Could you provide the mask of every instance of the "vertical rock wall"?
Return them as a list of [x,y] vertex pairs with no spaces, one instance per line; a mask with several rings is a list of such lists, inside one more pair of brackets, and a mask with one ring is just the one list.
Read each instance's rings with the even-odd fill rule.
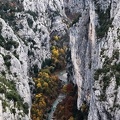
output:
[[[95,0],[84,1],[80,0],[81,1],[67,1],[68,3],[66,3],[67,11],[71,12],[71,16],[72,15],[73,8],[74,10],[74,15],[76,15],[75,13],[81,13],[81,15],[78,20],[73,19],[73,23],[71,27],[70,28],[70,39],[71,55],[71,59],[74,67],[73,68],[74,73],[73,78],[73,82],[77,84],[78,88],[78,102],[77,100],[78,109],[80,109],[82,103],[85,99],[87,101],[89,106],[90,106],[88,119],[91,120],[100,120],[98,119],[107,120],[119,120],[120,116],[119,115],[119,82],[118,82],[120,77],[119,70],[118,65],[119,67],[120,58],[119,54],[120,50],[119,33],[119,12],[120,14],[119,7],[119,1],[113,0],[108,0],[104,1],[100,0],[99,1]],[[70,14],[68,14],[69,19]],[[96,80],[96,76],[98,77]],[[68,7],[67,4],[69,5]]]
[[[50,58],[51,57],[50,48],[50,39],[52,33],[54,32],[56,36],[56,34],[62,35],[66,34],[67,25],[63,22],[63,19],[66,19],[65,13],[64,11],[63,0],[23,0],[13,1],[15,0],[7,1],[1,0],[0,2],[1,6],[0,19],[0,38],[1,42],[0,47],[0,70],[1,74],[5,76],[8,80],[13,81],[14,81],[18,92],[23,99],[24,103],[28,103],[30,109],[31,103],[31,97],[30,86],[34,84],[32,80],[32,77],[38,72],[41,67],[42,63],[46,58]],[[20,114],[24,114],[23,111],[19,111],[18,109],[14,107],[14,101],[10,102],[7,98],[3,97],[1,102],[5,101],[10,106],[5,106],[6,110],[3,110],[3,115],[1,112],[3,119],[12,120],[17,120],[19,119],[26,120],[30,119],[30,114],[28,115],[23,116]],[[11,112],[12,109],[15,109],[15,114],[14,111]],[[4,96],[4,94],[1,94],[0,96]]]

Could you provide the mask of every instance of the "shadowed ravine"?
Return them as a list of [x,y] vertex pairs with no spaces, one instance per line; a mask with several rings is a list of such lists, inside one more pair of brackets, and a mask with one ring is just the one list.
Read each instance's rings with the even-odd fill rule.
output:
[[[60,102],[65,98],[65,94],[60,93],[57,98],[54,102],[51,108],[51,110],[49,114],[48,115],[48,120],[54,120],[54,113],[57,107],[57,106],[59,103]],[[58,76],[61,81],[62,81],[63,85],[66,84],[67,84],[67,73],[64,71],[63,71],[59,73]]]

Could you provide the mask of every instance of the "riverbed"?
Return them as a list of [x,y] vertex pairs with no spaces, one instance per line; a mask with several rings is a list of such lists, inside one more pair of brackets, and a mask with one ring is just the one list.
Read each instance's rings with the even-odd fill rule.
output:
[[[60,93],[57,98],[52,105],[50,113],[48,115],[48,120],[55,120],[54,115],[55,109],[56,111],[57,105],[61,102],[63,102],[61,101],[65,98],[65,94]],[[63,85],[67,84],[67,75],[66,71],[61,71],[63,72],[59,72],[57,75],[61,81],[62,81]]]

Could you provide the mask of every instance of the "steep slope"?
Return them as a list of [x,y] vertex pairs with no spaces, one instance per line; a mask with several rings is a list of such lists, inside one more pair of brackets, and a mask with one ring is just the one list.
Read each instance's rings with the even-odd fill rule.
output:
[[[57,32],[52,35],[59,33],[61,33],[57,35],[62,35],[66,34],[66,26],[64,22],[63,24],[63,19],[67,19],[64,13],[63,5],[63,1],[53,0],[55,1],[49,0],[42,0],[44,1],[38,0],[15,0],[7,1],[1,0],[0,3],[0,10],[1,8],[0,15],[0,42],[1,40],[0,47],[0,71],[3,77],[4,75],[7,80],[14,81],[18,92],[23,99],[24,103],[28,103],[29,107],[31,106],[31,97],[30,88],[32,93],[33,86],[34,84],[31,78],[33,75],[37,74],[38,70],[42,67],[41,66],[42,63],[45,59],[50,57],[50,45],[49,40],[50,42],[51,33],[55,32]],[[4,109],[3,113],[0,113],[3,119],[11,120],[26,119],[24,120],[30,119],[30,115],[25,116],[25,117],[20,115],[20,112],[15,108],[17,107],[12,107],[15,103],[14,99],[13,101],[12,99],[12,103],[10,102],[11,107],[5,106],[5,109],[9,109],[6,112]],[[1,93],[1,97],[5,95],[5,98],[1,99],[3,101],[9,102],[6,97],[6,93]],[[9,110],[11,109],[15,109],[15,110],[14,114]]]
[[[119,25],[119,15],[120,11],[118,9],[120,8],[116,5],[119,5],[120,3],[119,1],[103,1],[97,6],[97,3],[94,4],[101,9],[98,14],[99,19],[99,23],[100,27],[98,29],[97,27],[96,33],[99,38],[98,40],[97,38],[97,43],[96,47],[97,47],[95,50],[97,53],[98,58],[95,57],[96,60],[94,68],[97,69],[94,74],[94,82],[92,90],[90,106],[90,111],[88,119],[93,120],[93,119],[98,120],[98,119],[109,120],[119,120],[120,118],[120,114],[119,116],[120,111],[118,110],[120,110],[119,105],[120,107],[120,101],[119,97],[120,93],[120,69],[120,49],[119,30],[120,26]],[[99,33],[99,31],[102,32],[104,33]]]
[[87,0],[85,1],[82,0],[78,1],[67,1],[66,7],[67,13],[69,12],[68,16],[70,19],[70,15],[74,15],[76,14],[74,13],[81,13],[81,15],[74,23],[70,29],[70,40],[71,54],[72,62],[74,67],[73,68],[74,73],[73,76],[73,82],[77,84],[78,88],[78,99],[77,103],[78,109],[82,109],[81,108],[83,101],[87,101],[88,104],[90,109],[89,110],[88,120],[118,120],[120,119],[119,112],[120,114],[119,107],[120,103],[119,99],[119,95],[120,89],[119,91],[120,71],[119,67],[120,57],[119,55],[120,53],[119,28],[120,28],[119,23],[119,12],[120,14],[119,7],[119,1],[115,0],[108,0],[104,1],[100,0]]
[[[36,74],[37,74],[40,68],[43,61],[47,58],[51,58],[50,47],[50,39],[55,35],[64,36],[69,28],[70,46],[69,57],[68,61],[69,63],[67,66],[69,74],[69,78],[72,82],[78,86],[78,95],[77,106],[80,111],[83,101],[87,101],[87,105],[89,106],[89,111],[88,120],[119,120],[120,118],[120,60],[120,25],[119,21],[120,17],[120,4],[119,0],[9,0],[1,0],[0,3],[0,64],[0,70],[1,76],[4,76],[5,78],[1,77],[0,85],[2,86],[0,89],[0,119],[15,120],[21,119],[24,120],[30,120],[30,114],[24,112],[24,107],[28,111],[31,106],[31,94],[34,88],[34,83],[31,78]],[[23,99],[22,108],[19,110],[14,99],[6,95],[11,91],[17,96],[18,96],[17,100]],[[14,81],[13,83],[5,82],[6,81]],[[8,89],[5,91],[1,88]],[[12,90],[12,86],[14,86]]]

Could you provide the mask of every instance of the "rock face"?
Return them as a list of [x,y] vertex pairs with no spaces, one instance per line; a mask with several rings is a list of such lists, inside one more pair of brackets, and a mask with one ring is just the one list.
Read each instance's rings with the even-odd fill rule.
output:
[[[89,105],[89,111],[88,120],[120,120],[120,64],[120,8],[120,0],[15,0],[8,1],[1,0],[0,3],[0,66],[0,70],[1,74],[11,81],[14,81],[17,91],[24,100],[24,103],[28,103],[30,109],[31,103],[31,94],[30,89],[32,89],[30,86],[34,84],[31,77],[41,68],[42,60],[43,62],[46,58],[50,58],[50,42],[51,36],[58,34],[60,36],[66,34],[66,32],[69,28],[70,46],[71,55],[70,57],[72,66],[71,73],[71,79],[78,87],[78,97],[77,106],[79,110],[83,101],[86,100]],[[0,97],[0,119],[6,120],[16,120],[20,119],[25,120],[30,120],[30,114],[24,116],[20,115],[25,111],[19,110],[14,106],[15,102],[12,100],[7,100],[6,95],[1,92]],[[2,101],[6,101],[9,105],[3,106],[7,109],[2,111],[3,107]]]
[[[120,2],[117,0],[105,0],[107,1],[101,0],[87,0],[83,1],[83,0],[76,1],[72,0],[74,1],[66,1],[66,8],[68,17],[70,18],[70,15],[75,15],[79,13],[82,15],[76,20],[72,20],[74,21],[74,23],[70,28],[70,41],[71,55],[73,66],[74,75],[73,76],[73,82],[77,84],[78,88],[78,98],[77,105],[79,110],[84,99],[88,102],[89,106],[89,111],[88,120],[119,120],[120,118],[120,101],[119,97],[120,93],[120,82],[119,84],[120,78],[120,71],[119,67],[120,63],[120,48],[119,29],[120,27],[119,22],[119,18],[120,14],[119,7]],[[69,15],[68,13],[69,10]]]
[[[42,63],[46,58],[50,58],[50,45],[49,41],[50,41],[51,34],[55,34],[60,33],[59,35],[64,35],[66,32],[67,27],[65,23],[63,23],[63,19],[66,19],[65,13],[63,8],[64,8],[62,0],[28,0],[10,0],[12,1],[6,0],[8,1],[1,0],[0,3],[0,10],[1,8],[0,17],[0,67],[0,71],[3,76],[7,79],[11,81],[14,81],[17,89],[17,91],[23,99],[24,103],[28,103],[30,109],[31,103],[31,94],[30,90],[33,87],[29,87],[35,83],[32,80],[33,74],[37,73],[38,71],[41,67]],[[16,120],[20,119],[24,120],[28,120],[30,119],[30,115],[20,115],[25,111],[20,111],[14,106],[15,102],[11,100],[11,102],[7,99],[5,93],[2,93],[0,97],[4,96],[3,99],[1,97],[2,102],[5,101],[10,104],[9,105],[8,107],[6,104],[5,109],[2,114],[2,109],[0,109],[0,118],[4,120]],[[0,101],[0,108],[2,108],[1,103]],[[14,109],[14,111],[10,112],[12,111],[9,109]]]

